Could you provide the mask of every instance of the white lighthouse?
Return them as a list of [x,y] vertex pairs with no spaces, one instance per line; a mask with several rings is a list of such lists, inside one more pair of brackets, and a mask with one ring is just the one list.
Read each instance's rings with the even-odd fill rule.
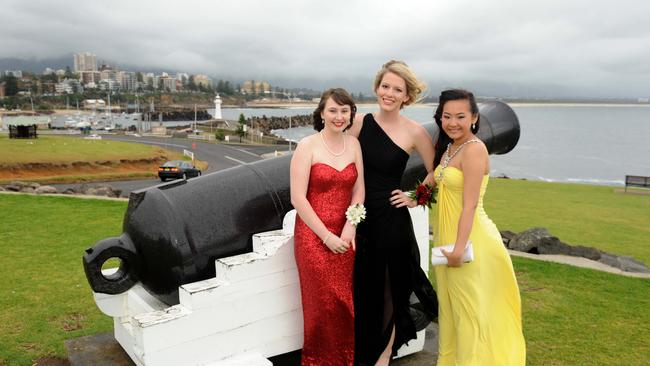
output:
[[215,107],[215,111],[213,117],[215,119],[222,119],[222,115],[221,108],[222,101],[218,93],[217,93],[214,100]]

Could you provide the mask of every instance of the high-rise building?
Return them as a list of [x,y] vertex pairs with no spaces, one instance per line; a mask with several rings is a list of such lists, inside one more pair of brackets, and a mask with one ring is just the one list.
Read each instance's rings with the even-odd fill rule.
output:
[[94,84],[98,83],[101,78],[101,73],[98,71],[80,71],[82,72],[78,72],[80,77],[80,81],[81,81],[83,85],[92,84],[90,83]]
[[137,81],[135,72],[123,71],[118,71],[117,74],[117,80],[120,85],[122,90],[126,90],[131,91],[136,89],[136,83]]
[[97,64],[96,55],[87,52],[74,54],[74,72],[91,71],[97,71]]
[[22,78],[22,71],[20,70],[5,70],[4,75],[7,76],[12,76],[16,78]]
[[199,86],[203,86],[204,88],[208,88],[212,86],[212,82],[211,78],[206,75],[202,74],[196,74],[198,75],[194,75],[194,82],[197,87]]
[[241,87],[241,90],[245,93],[254,94],[269,93],[271,89],[270,84],[266,81],[262,81],[246,80]]

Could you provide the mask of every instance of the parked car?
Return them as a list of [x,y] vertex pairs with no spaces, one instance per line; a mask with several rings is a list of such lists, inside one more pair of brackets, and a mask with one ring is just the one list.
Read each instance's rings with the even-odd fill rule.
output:
[[158,168],[158,175],[162,182],[164,182],[168,179],[187,179],[193,177],[197,177],[201,175],[201,170],[197,168],[189,161],[175,160],[171,161],[168,161]]

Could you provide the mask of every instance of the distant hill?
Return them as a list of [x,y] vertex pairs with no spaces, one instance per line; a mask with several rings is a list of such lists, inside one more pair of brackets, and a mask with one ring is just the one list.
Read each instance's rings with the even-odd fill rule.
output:
[[68,65],[72,70],[73,64],[73,57],[71,53],[69,56],[63,56],[58,58],[36,59],[0,58],[0,71],[4,72],[6,70],[16,70],[27,71],[35,73],[41,73],[48,67],[55,70],[60,69],[65,69]]

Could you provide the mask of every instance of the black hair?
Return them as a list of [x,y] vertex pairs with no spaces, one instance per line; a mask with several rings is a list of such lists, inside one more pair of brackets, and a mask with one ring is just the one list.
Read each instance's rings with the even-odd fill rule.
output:
[[477,116],[477,120],[470,129],[474,135],[478,132],[480,125],[480,116],[478,106],[473,93],[463,89],[449,89],[441,92],[439,99],[439,103],[434,115],[434,119],[438,127],[439,131],[438,139],[435,144],[435,155],[433,167],[435,169],[439,164],[448,144],[453,142],[453,141],[442,128],[442,115],[446,102],[456,100],[467,100],[469,103],[472,116]]

